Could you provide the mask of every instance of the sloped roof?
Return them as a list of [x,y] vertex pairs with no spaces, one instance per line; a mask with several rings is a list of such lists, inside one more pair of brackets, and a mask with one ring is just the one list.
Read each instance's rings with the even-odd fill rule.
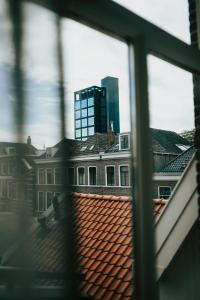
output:
[[0,155],[2,155],[7,154],[6,149],[9,148],[15,148],[16,152],[16,153],[20,153],[24,155],[30,154],[34,154],[36,153],[36,149],[33,145],[29,145],[25,143],[9,142],[0,142]]
[[[130,197],[119,197],[107,195],[101,195],[83,194],[75,193],[73,197],[75,216],[75,225],[74,229],[75,245],[75,262],[77,269],[85,276],[79,287],[80,294],[89,296],[93,299],[131,299],[133,293],[132,284],[132,252],[133,248],[132,243],[132,202]],[[30,254],[33,260],[33,265],[35,270],[54,272],[64,271],[64,242],[65,234],[62,224],[54,221],[54,211],[48,216],[49,229],[45,236],[41,238],[41,228],[37,227],[30,240],[32,247],[32,251]],[[155,200],[155,208],[154,212],[156,217],[159,216],[164,206],[165,200]],[[52,281],[43,279],[38,283],[41,285],[49,285],[54,286],[64,284],[59,280]],[[9,260],[9,265],[16,265],[17,257],[17,253]]]
[[195,151],[195,150],[194,146],[191,146],[191,147],[182,153],[177,157],[171,161],[164,167],[160,170],[160,172],[165,173],[171,173],[169,172],[177,173],[181,172],[182,173],[184,169],[185,169],[192,157]]

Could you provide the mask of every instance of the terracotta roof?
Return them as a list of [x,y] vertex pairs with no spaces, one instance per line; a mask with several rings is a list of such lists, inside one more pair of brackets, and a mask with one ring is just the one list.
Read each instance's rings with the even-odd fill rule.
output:
[[[133,293],[132,282],[133,277],[132,270],[132,252],[133,248],[132,243],[132,202],[130,197],[123,196],[119,197],[106,195],[97,195],[73,193],[73,199],[76,223],[74,228],[75,246],[75,263],[78,271],[85,276],[81,282],[79,288],[80,293],[88,296],[94,299],[131,299]],[[64,232],[62,224],[53,221],[53,212],[49,217],[49,230],[44,237],[41,238],[40,228],[38,228],[31,239],[32,247],[32,256],[35,270],[48,271],[54,272],[64,270]],[[159,199],[155,201],[155,216],[160,215],[166,200]],[[40,285],[58,285],[63,284],[58,280],[50,281],[48,280],[40,280]],[[10,259],[9,265],[16,265],[16,253],[11,261]]]

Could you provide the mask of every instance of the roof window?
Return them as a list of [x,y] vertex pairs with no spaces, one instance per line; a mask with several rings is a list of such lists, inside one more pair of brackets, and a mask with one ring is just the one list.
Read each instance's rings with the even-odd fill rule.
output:
[[130,137],[129,134],[121,134],[123,135],[119,135],[119,150],[128,150],[129,148],[129,143],[130,145],[129,141]]

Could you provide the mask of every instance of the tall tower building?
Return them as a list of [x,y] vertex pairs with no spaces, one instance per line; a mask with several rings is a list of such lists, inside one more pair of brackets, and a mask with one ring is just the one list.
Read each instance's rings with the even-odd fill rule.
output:
[[90,136],[95,134],[96,132],[103,133],[107,131],[107,121],[106,98],[106,89],[103,87],[93,86],[76,92],[74,94],[75,125],[75,139],[82,140],[86,140]]
[[115,133],[120,133],[119,116],[119,98],[118,83],[118,79],[113,77],[107,77],[101,80],[101,87],[93,86],[74,92],[74,108],[75,139],[82,140],[86,140],[89,136],[93,135],[97,132],[102,133],[106,133],[111,126]]
[[118,78],[116,78],[108,76],[108,77],[103,78],[101,81],[101,86],[106,88],[106,97],[107,117],[107,128],[111,125],[113,126],[113,130],[115,133],[119,133],[120,131],[119,112],[119,93],[118,82]]

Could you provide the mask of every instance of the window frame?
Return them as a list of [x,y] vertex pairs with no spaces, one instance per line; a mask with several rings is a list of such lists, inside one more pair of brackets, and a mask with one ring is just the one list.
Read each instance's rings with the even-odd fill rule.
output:
[[[130,150],[130,133],[121,133],[123,134],[119,134],[119,150],[122,151],[126,151]],[[123,137],[124,136],[128,136],[128,147],[123,149],[122,147],[121,149],[121,137]]]
[[[105,186],[108,187],[115,187],[116,185],[116,178],[115,165],[106,165],[105,168]],[[108,181],[107,170],[108,167],[113,167],[114,169],[114,184],[112,185],[108,185]]]
[[[125,188],[129,187],[129,188],[131,187],[130,182],[130,168],[129,164],[121,164],[119,165],[118,166],[119,180],[119,187]],[[128,167],[128,185],[122,185],[121,182],[121,167]]]
[[[88,186],[97,186],[97,166],[91,166],[93,165],[89,166],[88,167]],[[95,177],[96,184],[90,184],[90,170],[91,168],[95,168],[96,171],[95,172],[96,176],[95,174],[96,178]]]
[[[86,184],[86,177],[85,170],[85,166],[78,166],[77,169],[77,185],[80,186],[85,186]],[[79,169],[84,169],[84,179],[83,182],[85,183],[81,184],[79,182]]]
[[[50,167],[49,168],[45,168],[46,172],[45,171],[46,175],[46,185],[54,185],[55,180],[54,177],[54,168]],[[52,183],[48,183],[48,179],[47,181],[48,177],[47,174],[49,169],[50,171],[51,169]]]
[[[164,199],[169,200],[170,197],[172,192],[172,188],[173,187],[169,186],[164,185],[166,186],[160,185],[158,187],[158,197],[159,199],[163,198]],[[170,194],[168,198],[164,198],[163,195],[161,198],[160,189],[161,188],[169,188],[170,190]]]

